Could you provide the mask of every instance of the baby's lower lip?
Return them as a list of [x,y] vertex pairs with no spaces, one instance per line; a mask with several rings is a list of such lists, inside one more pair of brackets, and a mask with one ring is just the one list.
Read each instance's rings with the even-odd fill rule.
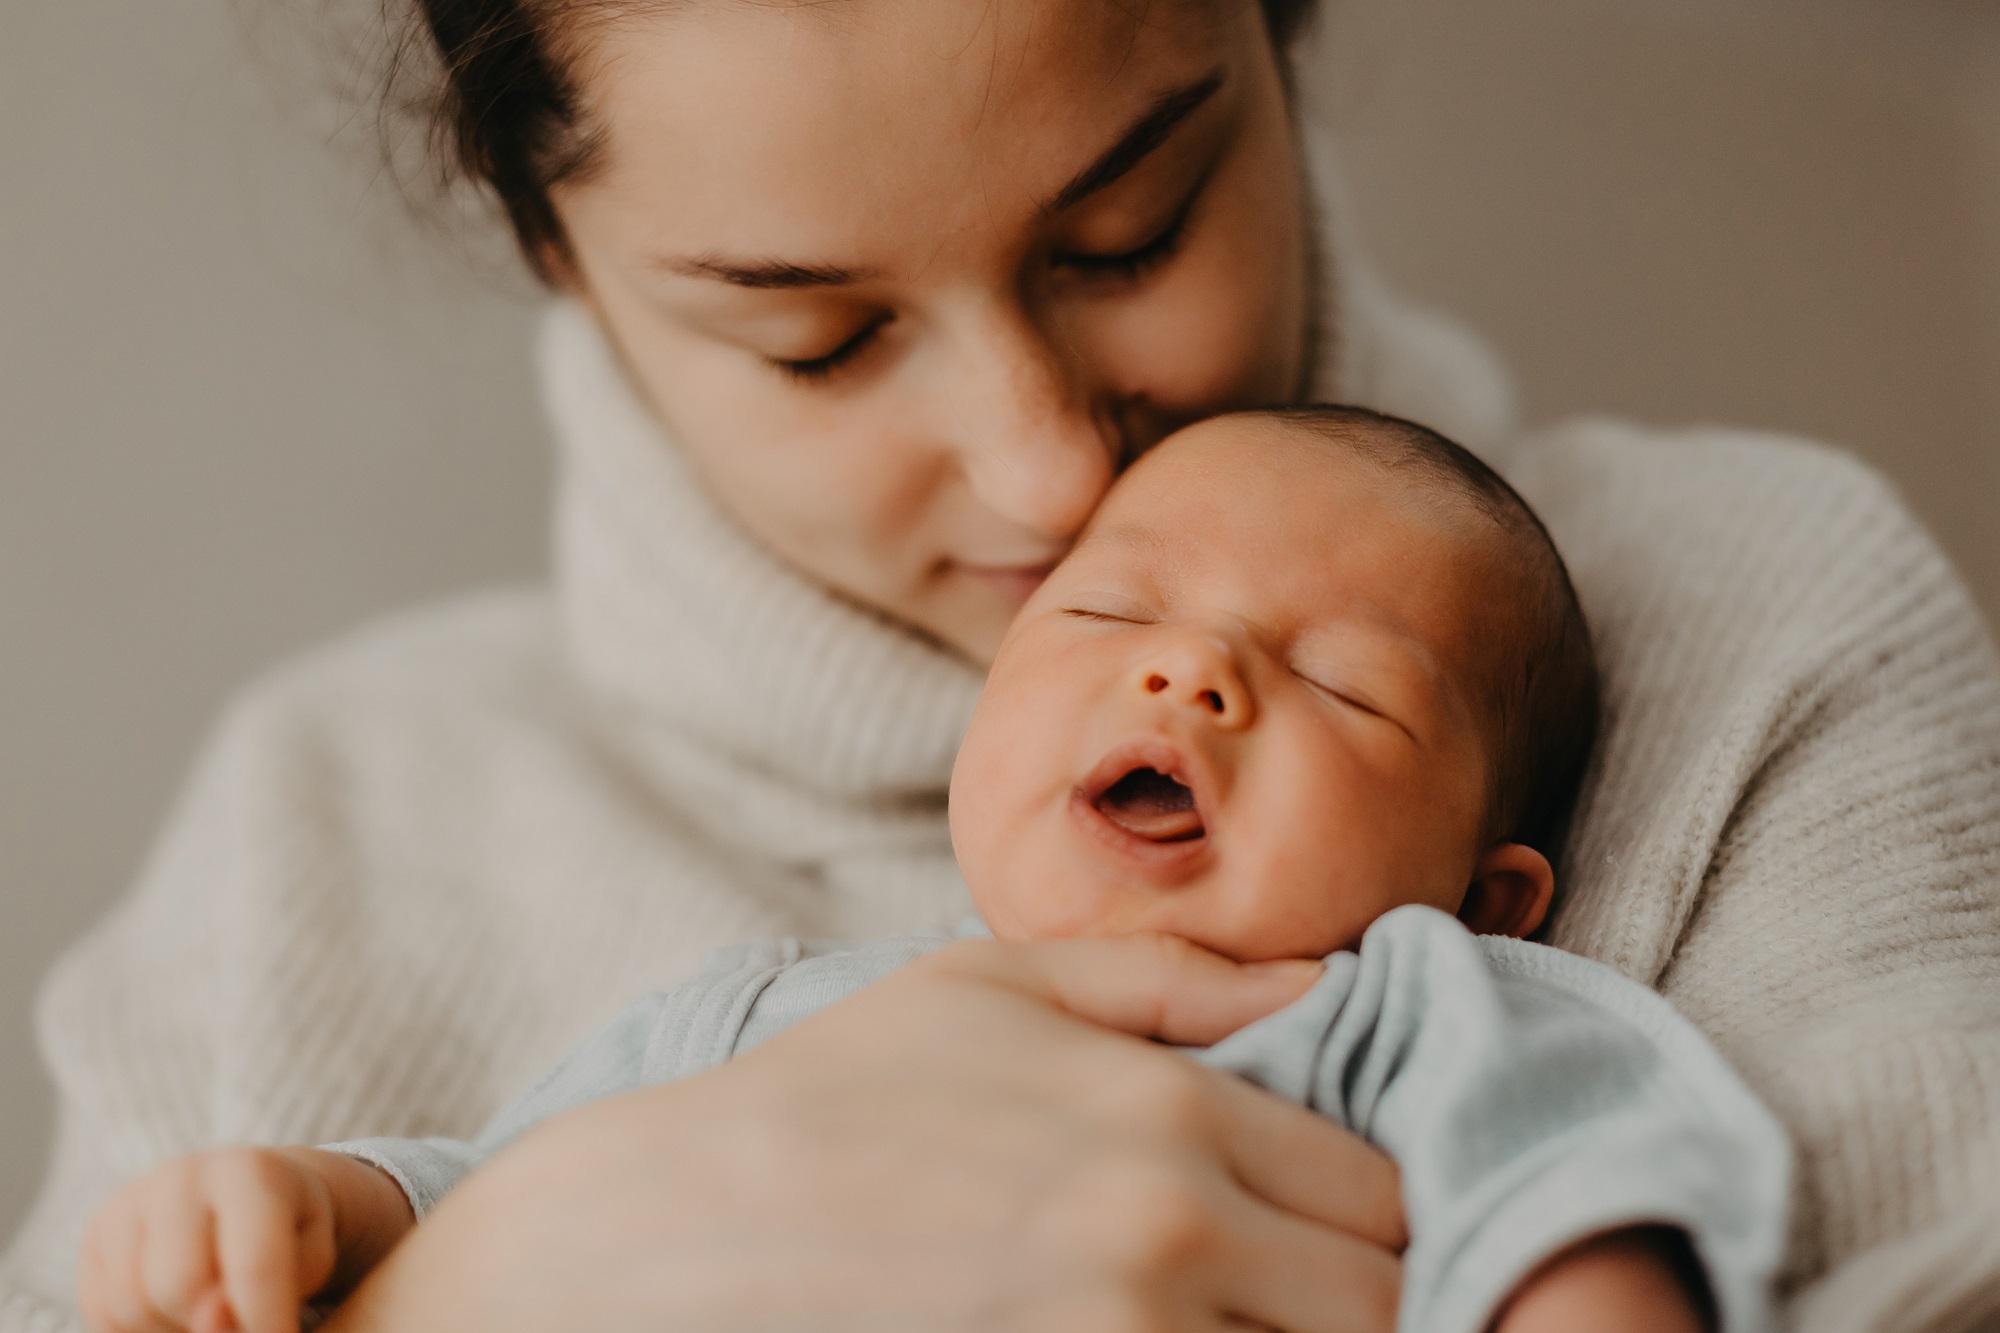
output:
[[1209,837],[1205,835],[1180,841],[1155,842],[1139,836],[1115,823],[1078,789],[1072,792],[1069,804],[1072,821],[1090,841],[1161,886],[1169,887],[1185,882],[1201,869],[1212,856]]

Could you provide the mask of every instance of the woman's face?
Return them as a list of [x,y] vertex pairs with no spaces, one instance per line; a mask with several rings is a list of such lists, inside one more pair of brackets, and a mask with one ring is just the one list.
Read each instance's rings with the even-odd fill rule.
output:
[[588,33],[577,72],[588,114],[603,131],[603,168],[554,196],[576,258],[572,280],[614,340],[634,380],[720,501],[768,548],[830,587],[986,663],[1014,613],[1086,521],[1116,472],[1176,426],[1219,410],[1296,397],[1307,357],[1307,254],[1299,176],[1278,62],[1253,0],[857,0],[774,4],[710,1]]

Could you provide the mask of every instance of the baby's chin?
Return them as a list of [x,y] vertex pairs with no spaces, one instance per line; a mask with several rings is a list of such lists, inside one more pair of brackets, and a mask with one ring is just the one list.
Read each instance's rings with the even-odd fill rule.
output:
[[1160,922],[1149,918],[1158,914],[1121,910],[1077,910],[1077,903],[1066,904],[1069,910],[1052,910],[1053,904],[1014,904],[1002,902],[982,902],[974,895],[983,920],[996,940],[1023,942],[1063,939],[1108,939],[1155,933],[1176,933]]
[[1317,940],[1298,938],[1233,938],[1186,923],[1166,920],[1160,912],[1128,911],[1091,914],[1010,914],[1003,909],[981,915],[996,941],[1029,942],[1068,939],[1110,940],[1162,935],[1175,937],[1241,964],[1293,959],[1319,960],[1347,944],[1321,948]]

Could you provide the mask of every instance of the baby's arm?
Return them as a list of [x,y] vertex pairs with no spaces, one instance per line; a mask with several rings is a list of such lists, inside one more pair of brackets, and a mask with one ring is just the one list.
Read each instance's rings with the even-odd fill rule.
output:
[[1625,1333],[1710,1333],[1716,1322],[1698,1266],[1683,1232],[1659,1227],[1625,1229],[1585,1241],[1553,1259],[1521,1282],[1494,1320],[1493,1333],[1594,1333],[1610,1327]]
[[150,1333],[162,1327],[196,1333],[295,1333],[302,1304],[317,1297],[337,1297],[357,1283],[415,1223],[401,1189],[385,1173],[353,1157],[309,1148],[228,1148],[176,1159],[129,1183],[113,1194],[89,1223],[79,1273],[80,1310],[93,1333]]

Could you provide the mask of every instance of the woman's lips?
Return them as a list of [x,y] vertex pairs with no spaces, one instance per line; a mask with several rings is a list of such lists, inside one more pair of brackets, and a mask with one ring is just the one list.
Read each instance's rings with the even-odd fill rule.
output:
[[1010,602],[1024,604],[1054,568],[1054,561],[1037,564],[1005,566],[981,565],[960,562],[958,567],[963,572],[994,589]]

